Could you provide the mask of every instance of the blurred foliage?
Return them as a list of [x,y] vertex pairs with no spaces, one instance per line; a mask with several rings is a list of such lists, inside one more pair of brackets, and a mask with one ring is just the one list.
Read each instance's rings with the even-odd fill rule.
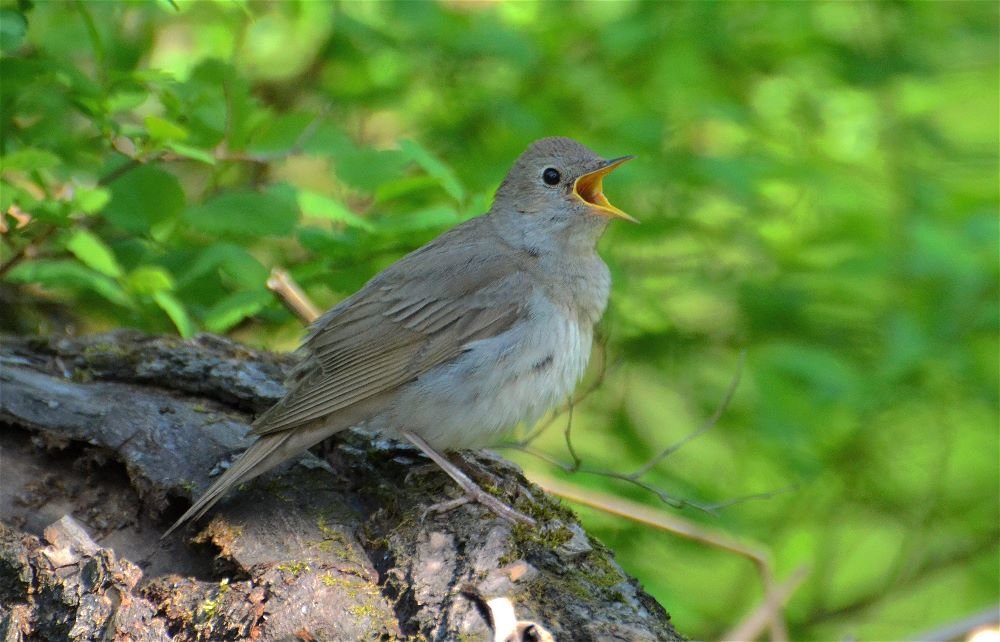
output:
[[[644,221],[640,226],[614,225],[601,247],[616,280],[605,328],[609,365],[604,382],[574,413],[575,446],[587,462],[628,471],[699,425],[724,396],[742,349],[748,360],[737,396],[717,426],[667,459],[647,479],[680,497],[710,502],[794,486],[768,499],[736,503],[716,517],[687,511],[683,515],[768,546],[782,575],[805,563],[812,571],[786,611],[794,639],[898,639],[997,603],[1000,447],[998,443],[998,17],[995,2],[743,3],[319,2],[315,1],[35,2],[0,3],[0,180],[2,325],[22,332],[91,331],[125,324],[153,332],[219,332],[274,349],[291,349],[302,329],[265,288],[270,267],[286,266],[319,305],[332,305],[406,251],[484,209],[508,165],[531,140],[548,134],[572,135],[607,156],[639,155],[606,182],[613,202]],[[698,639],[716,636],[760,600],[760,583],[745,560],[586,510],[587,525],[673,614],[679,629]],[[571,480],[656,505],[648,493],[604,478],[575,476]],[[542,438],[548,452],[561,453],[561,428]],[[518,454],[528,468],[546,465]]]

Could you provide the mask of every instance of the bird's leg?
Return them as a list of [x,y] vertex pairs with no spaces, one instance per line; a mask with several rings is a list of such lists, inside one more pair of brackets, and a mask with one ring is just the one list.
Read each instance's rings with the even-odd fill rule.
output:
[[499,488],[510,488],[512,484],[520,492],[529,498],[533,504],[538,502],[528,486],[508,480],[491,471],[488,466],[477,457],[477,453],[469,451],[460,451],[447,454],[450,461],[461,468],[481,486],[485,482]]
[[461,468],[474,479],[477,483],[482,484],[484,479],[494,486],[501,487],[505,484],[503,478],[489,470],[486,466],[476,461],[474,453],[467,456],[462,452],[454,452],[446,455],[452,463]]
[[[473,455],[467,456],[461,451],[450,451],[442,454],[453,465],[470,477],[478,485],[489,484],[496,487],[503,487],[505,480],[498,475],[492,472],[485,466],[477,461]],[[442,467],[432,462],[411,466],[406,476],[407,481],[413,476],[421,476],[428,473],[439,472]]]
[[[430,446],[427,442],[417,435],[409,431],[402,431],[401,435],[418,448],[454,480],[465,492],[469,500],[475,501],[485,506],[502,518],[512,522],[519,522],[531,525],[535,525],[535,520],[512,508],[497,498],[485,492],[467,475],[457,466]],[[462,502],[458,503],[451,501],[432,507],[431,511],[438,507],[449,510],[466,502],[464,497]]]
[[423,510],[420,517],[420,522],[423,523],[429,513],[444,513],[448,512],[473,501],[467,494],[464,494],[456,499],[434,503]]

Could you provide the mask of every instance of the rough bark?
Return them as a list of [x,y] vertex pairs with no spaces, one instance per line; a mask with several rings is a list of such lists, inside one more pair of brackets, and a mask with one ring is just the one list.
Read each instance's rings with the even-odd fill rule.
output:
[[571,512],[525,480],[515,466],[485,453],[476,462],[490,472],[492,491],[539,520],[536,528],[512,526],[470,503],[443,514],[425,512],[429,505],[456,497],[459,489],[411,448],[350,433],[338,437],[323,460],[310,455],[244,486],[197,525],[161,543],[161,532],[211,480],[210,472],[246,444],[249,419],[280,397],[288,359],[257,352],[218,337],[203,336],[191,341],[122,332],[80,339],[5,338],[0,346],[0,638],[4,640],[493,640],[484,599],[510,597],[518,619],[536,621],[559,640],[679,640],[665,611],[619,568],[608,550],[585,533]]

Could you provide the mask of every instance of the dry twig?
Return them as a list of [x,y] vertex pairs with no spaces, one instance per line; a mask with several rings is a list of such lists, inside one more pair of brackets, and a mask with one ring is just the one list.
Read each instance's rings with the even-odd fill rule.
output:
[[584,489],[543,475],[533,474],[530,478],[546,491],[572,501],[716,548],[734,553],[752,561],[761,577],[764,591],[764,602],[739,625],[723,636],[723,640],[752,640],[759,636],[764,627],[769,625],[773,642],[783,642],[789,639],[781,608],[808,573],[805,567],[799,568],[781,584],[776,584],[772,561],[769,551],[762,545],[755,543],[747,543],[724,533],[719,532],[630,500],[588,489]]

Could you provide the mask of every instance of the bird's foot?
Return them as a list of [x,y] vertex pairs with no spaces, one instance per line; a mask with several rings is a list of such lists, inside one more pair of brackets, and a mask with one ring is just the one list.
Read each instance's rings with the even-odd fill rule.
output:
[[424,440],[416,434],[406,431],[401,434],[417,447],[451,477],[465,492],[465,496],[456,500],[452,500],[433,505],[427,509],[424,514],[428,512],[446,512],[471,501],[474,501],[492,510],[496,515],[513,523],[521,523],[529,525],[536,525],[535,520],[509,506],[499,499],[486,492],[456,465],[435,450]]
[[429,506],[422,512],[420,519],[422,523],[430,513],[445,513],[468,503],[473,500],[467,495],[462,495],[464,496],[454,499],[436,503]]
[[485,506],[498,516],[512,523],[522,523],[528,525],[535,525],[536,521],[532,518],[509,506],[499,499],[477,487],[471,492],[466,489],[466,494],[458,498],[436,503],[426,508],[421,515],[421,521],[430,513],[445,513],[471,502],[475,502]]
[[418,479],[428,474],[440,472],[441,468],[435,464],[431,463],[425,464],[415,464],[409,467],[404,477],[404,483],[408,483],[413,479]]
[[449,459],[473,478],[481,488],[484,484],[497,488],[513,489],[510,492],[517,492],[527,497],[533,504],[537,504],[537,499],[528,486],[517,482],[513,479],[505,478],[491,471],[488,466],[478,459],[474,453],[465,454],[460,452],[449,454]]

